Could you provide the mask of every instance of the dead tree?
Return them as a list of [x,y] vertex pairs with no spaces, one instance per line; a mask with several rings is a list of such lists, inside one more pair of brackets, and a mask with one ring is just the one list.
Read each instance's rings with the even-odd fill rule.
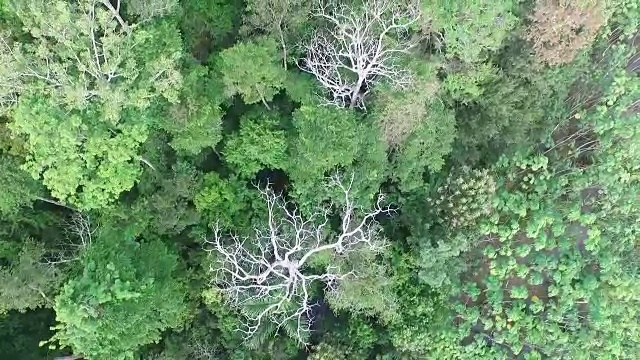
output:
[[328,27],[317,31],[310,42],[302,47],[307,56],[299,62],[301,70],[313,74],[329,94],[329,103],[342,107],[364,107],[364,98],[376,82],[385,81],[396,87],[405,87],[411,83],[411,73],[397,63],[401,55],[406,53],[417,44],[407,34],[410,27],[419,20],[420,14],[418,5],[415,1],[381,0],[363,1],[360,7],[332,1],[316,9],[314,15],[328,23]]
[[212,245],[211,253],[214,259],[210,269],[215,275],[213,282],[221,289],[230,305],[241,311],[246,321],[241,331],[249,338],[263,325],[274,323],[278,329],[288,323],[295,326],[294,336],[302,343],[306,343],[306,336],[314,319],[311,311],[314,305],[309,291],[314,282],[322,282],[330,292],[337,283],[359,275],[352,270],[329,265],[320,273],[311,273],[306,265],[315,255],[343,255],[367,247],[373,251],[379,250],[384,246],[375,217],[388,212],[392,209],[383,206],[383,196],[379,195],[373,208],[366,211],[355,205],[351,195],[351,183],[344,185],[338,176],[334,176],[330,184],[340,189],[344,195],[344,204],[342,208],[340,229],[336,235],[329,228],[330,207],[325,207],[306,217],[285,202],[269,188],[260,191],[266,200],[268,212],[268,221],[265,228],[256,228],[252,237],[235,236],[223,237],[219,228],[215,229],[213,239],[207,242]]

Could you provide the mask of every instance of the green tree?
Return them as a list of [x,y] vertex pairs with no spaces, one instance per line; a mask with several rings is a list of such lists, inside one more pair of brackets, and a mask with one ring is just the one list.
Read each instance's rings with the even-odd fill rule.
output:
[[375,199],[381,184],[388,176],[387,145],[381,138],[378,127],[370,123],[368,119],[362,119],[355,111],[333,107],[305,105],[293,112],[293,125],[296,132],[290,139],[287,169],[289,177],[293,184],[292,194],[303,209],[329,199],[338,203],[343,202],[343,194],[325,186],[326,178],[339,172],[350,179],[351,189],[355,202],[364,206],[370,206]]
[[51,336],[50,326],[54,323],[55,315],[51,309],[39,309],[23,313],[15,311],[6,315],[0,316],[0,345],[0,352],[6,357],[12,359],[37,360],[59,356],[63,356],[64,352],[53,351],[44,347],[40,347],[39,343]]
[[[12,87],[15,91],[4,96],[18,97],[18,101],[9,126],[15,135],[25,136],[27,153],[25,168],[36,178],[41,178],[54,197],[85,209],[100,208],[115,200],[119,194],[133,186],[140,172],[140,160],[137,154],[138,145],[145,140],[153,119],[152,106],[162,101],[177,102],[182,78],[177,66],[181,57],[181,42],[174,24],[168,20],[133,26],[127,24],[108,1],[81,1],[77,7],[63,1],[35,3],[14,2],[11,8],[29,34],[28,41],[10,43],[11,38],[3,34],[3,51],[9,62],[2,64],[17,71],[19,83]],[[102,34],[98,42],[97,36],[98,31]]]
[[279,44],[282,50],[282,54],[283,64],[286,70],[290,49],[294,47],[291,43],[295,34],[300,34],[300,28],[304,26],[306,20],[308,15],[311,10],[311,1],[307,0],[249,0],[246,5],[244,21],[245,32],[257,31],[264,32],[279,40]]
[[159,118],[159,127],[171,134],[171,145],[178,153],[188,155],[196,155],[205,148],[214,148],[221,139],[221,120],[224,113],[220,106],[225,100],[222,89],[222,85],[218,79],[213,78],[213,74],[204,66],[197,65],[188,67],[185,71],[183,86],[179,103],[169,104],[168,114]]
[[290,70],[286,72],[287,76],[285,79],[284,84],[287,94],[292,101],[299,104],[312,105],[319,106],[323,99],[318,95],[320,92],[318,84],[312,75],[303,72]]
[[229,43],[233,34],[240,25],[243,2],[236,0],[180,0],[182,7],[182,13],[180,26],[187,49],[189,49],[195,58],[202,62],[206,61],[212,51],[220,47]]
[[[455,108],[457,123],[457,140],[454,145],[453,156],[460,163],[467,164],[479,161],[495,162],[500,155],[542,140],[548,136],[548,130],[571,115],[572,106],[577,106],[591,90],[571,87],[576,78],[588,73],[588,56],[579,57],[569,66],[553,68],[539,68],[532,57],[526,55],[527,51],[521,42],[511,42],[500,55],[498,63],[469,64],[450,70],[443,82],[443,87],[451,98],[443,97],[450,107]],[[574,105],[572,96],[576,96]]]
[[285,133],[281,128],[279,119],[273,117],[278,115],[260,114],[256,114],[243,117],[240,124],[240,129],[238,133],[232,135],[226,142],[223,152],[226,162],[231,165],[238,175],[249,178],[253,177],[260,169],[284,169],[286,161],[287,141]]
[[423,176],[426,170],[437,172],[444,166],[444,157],[451,152],[453,143],[456,136],[456,122],[455,115],[440,102],[436,101],[428,106],[426,117],[397,149],[394,155],[392,164],[393,168],[393,176],[399,183],[401,191],[410,191],[419,187],[424,183]]
[[232,177],[228,179],[221,178],[220,175],[214,172],[210,172],[205,175],[201,187],[195,196],[194,201],[195,207],[202,216],[208,226],[212,227],[217,224],[224,229],[234,229],[244,230],[249,229],[253,219],[255,209],[261,209],[255,203],[261,201],[260,197],[250,189],[245,181]]
[[423,15],[424,13],[422,28],[428,32],[439,33],[438,37],[442,37],[446,48],[446,56],[457,58],[465,62],[472,62],[483,61],[490,52],[498,50],[511,31],[520,21],[515,14],[517,10],[517,0],[480,1],[472,0],[421,0]]
[[311,353],[308,358],[310,360],[346,360],[346,350],[336,346],[325,343],[320,343],[312,349]]
[[62,276],[60,269],[53,263],[49,264],[45,256],[46,252],[44,246],[28,239],[21,244],[16,244],[10,241],[0,241],[0,259],[9,265],[0,267],[0,314],[4,314],[12,309],[22,312],[44,306],[50,307],[52,303],[50,296],[56,292],[61,284]]
[[355,111],[342,109],[334,107],[320,107],[304,105],[293,113],[293,124],[297,133],[291,141],[288,168],[290,177],[293,183],[294,191],[300,202],[314,205],[327,196],[322,190],[325,177],[339,168],[352,164],[360,148],[361,134],[365,127],[358,123]]
[[286,75],[285,71],[279,62],[276,43],[271,39],[264,37],[255,40],[239,43],[219,53],[215,62],[216,69],[222,78],[224,84],[226,96],[240,95],[246,104],[261,102],[268,107],[267,103],[283,88]]
[[0,156],[0,185],[4,189],[0,195],[0,214],[7,216],[15,214],[24,206],[29,206],[37,199],[41,196],[44,190],[42,186],[37,181],[30,177],[28,173],[21,169],[17,159],[8,155]]
[[199,223],[200,215],[193,204],[193,200],[201,186],[202,180],[202,174],[185,161],[179,161],[166,170],[160,168],[145,173],[140,181],[145,182],[137,187],[138,197],[130,204],[121,204],[110,211],[103,212],[109,222],[118,221],[124,223],[141,234],[178,235],[190,227]]
[[294,168],[292,175],[298,176],[298,173],[322,176],[326,172],[340,165],[347,165],[353,162],[355,155],[358,151],[359,133],[361,129],[357,121],[357,114],[353,111],[330,107],[320,107],[302,106],[293,113],[293,124],[297,132],[293,142],[292,153],[290,157]]
[[60,294],[55,298],[56,333],[52,339],[61,345],[71,347],[75,353],[90,359],[133,359],[134,353],[142,346],[159,340],[162,330],[180,327],[187,318],[184,286],[178,275],[178,258],[159,240],[138,242],[130,238],[125,238],[117,231],[104,228],[81,256],[81,269],[63,287]]

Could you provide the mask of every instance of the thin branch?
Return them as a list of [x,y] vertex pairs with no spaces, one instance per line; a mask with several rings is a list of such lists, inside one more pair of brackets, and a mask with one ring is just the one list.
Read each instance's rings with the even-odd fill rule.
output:
[[140,161],[146,165],[154,171],[157,171],[155,167],[147,160],[142,157],[138,157],[139,161]]

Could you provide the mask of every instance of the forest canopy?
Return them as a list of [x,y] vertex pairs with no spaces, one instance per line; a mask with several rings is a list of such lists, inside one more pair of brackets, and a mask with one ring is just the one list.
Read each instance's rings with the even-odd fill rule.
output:
[[0,0],[0,335],[0,358],[23,360],[231,360],[637,359],[640,352],[640,0]]

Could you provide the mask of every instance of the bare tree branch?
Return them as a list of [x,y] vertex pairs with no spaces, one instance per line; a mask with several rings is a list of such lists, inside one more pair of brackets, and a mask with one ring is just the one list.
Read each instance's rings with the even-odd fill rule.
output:
[[85,247],[91,244],[93,236],[99,228],[92,226],[91,220],[89,216],[78,212],[74,212],[71,217],[71,221],[68,223],[69,227],[69,231],[79,239],[81,243],[80,246]]
[[307,56],[301,61],[300,68],[314,75],[329,92],[331,104],[343,107],[364,107],[364,98],[376,82],[387,81],[395,87],[405,87],[411,83],[411,74],[397,64],[400,55],[409,51],[416,43],[406,34],[411,25],[417,22],[420,16],[419,8],[416,2],[406,2],[394,0],[364,0],[360,9],[351,5],[331,1],[315,10],[315,16],[327,21],[330,26],[317,32],[310,43],[303,46]]
[[154,171],[158,171],[156,169],[149,161],[142,157],[138,157],[139,161],[140,161],[146,165],[151,169]]
[[71,216],[69,221],[65,221],[65,231],[68,243],[59,243],[56,249],[50,253],[45,263],[51,265],[56,265],[73,262],[79,260],[79,255],[82,250],[87,248],[91,244],[95,234],[99,230],[99,226],[92,224],[90,216],[79,212],[74,212]]
[[268,219],[266,228],[256,228],[252,237],[229,236],[224,238],[217,226],[214,232],[213,239],[207,242],[212,245],[211,254],[215,258],[210,270],[215,274],[214,282],[223,292],[231,305],[239,309],[246,318],[245,328],[240,329],[248,339],[266,322],[275,323],[279,328],[290,322],[295,323],[297,340],[304,344],[313,320],[312,310],[313,306],[310,292],[311,286],[315,281],[323,283],[330,292],[337,283],[357,274],[351,270],[329,265],[321,274],[310,273],[307,266],[312,257],[321,253],[336,255],[349,253],[367,247],[375,252],[385,245],[379,233],[380,229],[376,221],[376,216],[392,211],[390,207],[383,206],[384,197],[379,195],[373,209],[365,211],[354,203],[351,193],[352,181],[346,186],[337,175],[332,178],[330,185],[341,190],[345,196],[340,228],[337,234],[333,234],[329,228],[330,207],[325,207],[307,217],[303,217],[298,211],[285,202],[269,188],[260,191],[267,203]]
[[57,201],[50,199],[42,197],[37,196],[35,199],[40,201],[45,202],[62,207],[64,207],[70,210],[76,211],[78,210],[74,208]]
[[128,34],[132,33],[131,32],[131,29],[120,15],[119,13],[120,1],[118,1],[118,9],[114,8],[110,1],[111,0],[102,0],[101,2],[111,13],[114,17],[119,23],[124,31]]

